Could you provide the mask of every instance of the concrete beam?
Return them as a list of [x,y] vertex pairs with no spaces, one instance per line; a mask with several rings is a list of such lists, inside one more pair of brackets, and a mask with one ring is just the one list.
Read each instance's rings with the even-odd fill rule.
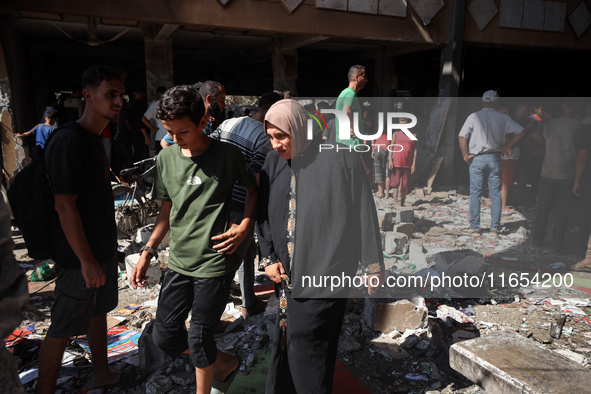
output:
[[487,394],[504,393],[579,393],[588,392],[591,385],[591,371],[577,363],[566,359],[535,342],[527,339],[512,331],[498,331],[488,336],[460,342],[450,346],[450,365],[454,369],[483,388]]
[[[73,0],[56,0],[49,3],[36,0],[23,0],[2,8],[9,10],[44,12],[58,14],[77,15],[116,19],[128,19],[131,14],[138,22],[147,23],[212,26],[242,30],[256,30],[266,32],[280,32],[287,35],[301,35],[324,36],[343,38],[365,38],[374,40],[424,42],[423,38],[413,27],[413,21],[382,15],[364,14],[317,8],[312,0],[306,0],[290,14],[283,1],[232,1],[224,7],[216,4],[206,7],[193,0],[180,0],[175,2],[173,7],[169,1],[153,0],[146,0],[141,3],[141,8],[136,1],[105,0],[100,2]],[[446,6],[427,29],[434,42],[446,43],[447,25]]]
[[291,36],[283,38],[283,50],[293,50],[309,45],[319,42],[324,41],[330,37],[324,36],[311,36],[301,37]]
[[154,40],[157,41],[164,41],[171,37],[172,34],[178,29],[179,25],[177,24],[165,24],[160,26],[159,26],[154,29]]

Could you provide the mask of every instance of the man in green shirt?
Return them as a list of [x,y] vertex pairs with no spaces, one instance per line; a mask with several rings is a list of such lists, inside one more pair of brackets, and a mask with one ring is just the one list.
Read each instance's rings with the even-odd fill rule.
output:
[[[340,139],[338,120],[336,123],[336,134],[335,138],[337,142],[342,143],[352,148],[362,143],[354,134],[354,114],[357,114],[357,130],[362,134],[364,133],[362,114],[357,96],[358,92],[365,87],[368,81],[365,67],[360,65],[353,65],[348,72],[348,79],[349,83],[348,87],[343,90],[338,97],[334,109],[342,111],[349,117],[350,123],[350,138],[346,139]],[[369,172],[369,168],[363,160],[362,155],[362,161],[367,174]]]
[[[131,276],[131,283],[135,287],[144,285],[150,260],[167,231],[171,229],[169,263],[164,275],[153,333],[154,343],[172,357],[188,351],[196,370],[197,393],[210,393],[214,380],[223,381],[239,369],[237,358],[217,350],[212,330],[218,324],[225,307],[234,275],[241,261],[238,255],[233,253],[248,233],[254,214],[258,190],[256,180],[240,150],[232,145],[211,139],[202,131],[206,124],[204,104],[199,92],[190,85],[175,86],[165,93],[159,104],[158,117],[176,144],[158,153],[154,191],[154,198],[163,202],[152,233]],[[232,191],[235,180],[247,190],[243,221],[232,224],[229,220]],[[185,328],[185,321],[190,310],[192,314],[189,332]]]

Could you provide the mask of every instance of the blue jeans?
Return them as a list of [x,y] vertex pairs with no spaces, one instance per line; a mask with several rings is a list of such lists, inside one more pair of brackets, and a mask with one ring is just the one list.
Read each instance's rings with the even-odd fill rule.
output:
[[492,202],[491,207],[491,231],[498,231],[500,227],[501,211],[502,204],[501,198],[502,163],[500,154],[493,153],[481,155],[474,157],[469,167],[470,179],[470,228],[477,231],[480,227],[480,199],[482,195],[483,183],[486,177],[488,181],[489,195]]

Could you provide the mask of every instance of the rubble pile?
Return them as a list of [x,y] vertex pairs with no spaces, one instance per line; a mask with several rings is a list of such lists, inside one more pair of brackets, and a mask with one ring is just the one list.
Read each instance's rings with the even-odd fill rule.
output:
[[[591,303],[588,297],[591,286],[591,273],[575,272],[573,286],[519,286],[513,293],[492,287],[486,288],[487,296],[459,294],[444,288],[427,295],[422,288],[412,294],[396,295],[385,290],[375,299],[353,299],[349,302],[339,342],[339,359],[371,393],[482,393],[482,389],[450,367],[450,348],[455,344],[505,331],[511,332],[587,369],[591,353]],[[566,273],[575,261],[574,255],[554,255],[549,250],[530,246],[526,241],[535,214],[534,210],[523,207],[503,216],[501,234],[497,239],[486,235],[476,238],[464,234],[468,220],[468,197],[458,192],[451,191],[428,194],[412,193],[407,200],[414,206],[394,211],[389,208],[393,200],[376,199],[388,276],[477,273],[485,269],[537,269],[541,272]],[[152,261],[151,281],[146,288],[134,289],[129,286],[128,273],[137,260],[137,254],[151,229],[147,228],[133,240],[119,240],[119,306],[108,315],[109,335],[109,356],[112,370],[122,370],[131,364],[141,368],[144,382],[132,389],[114,388],[107,392],[134,393],[191,393],[195,391],[194,369],[188,356],[168,359],[151,342],[151,324],[156,314],[160,272],[166,267],[168,258],[167,245],[161,245],[158,257]],[[29,280],[30,301],[23,313],[24,321],[12,335],[4,339],[8,351],[16,358],[21,381],[27,392],[33,392],[37,375],[37,357],[40,343],[49,326],[49,315],[55,283],[52,274],[53,262],[29,260],[21,238],[14,232],[16,258]],[[269,356],[273,338],[277,300],[272,292],[273,286],[263,274],[257,277],[258,298],[268,301],[265,313],[244,319],[238,309],[241,302],[238,283],[234,284],[221,324],[216,329],[216,338],[219,349],[238,356],[241,360],[240,375],[247,376]],[[80,337],[68,344],[56,393],[91,392],[92,367],[84,338]],[[483,228],[488,224],[490,209],[482,209]]]

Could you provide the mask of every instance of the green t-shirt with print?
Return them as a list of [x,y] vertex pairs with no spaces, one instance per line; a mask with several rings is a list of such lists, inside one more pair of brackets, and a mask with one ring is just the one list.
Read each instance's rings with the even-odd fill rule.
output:
[[239,267],[240,259],[237,253],[230,254],[218,253],[213,247],[215,243],[211,238],[228,230],[232,191],[235,180],[247,189],[256,185],[256,180],[244,157],[236,146],[212,139],[211,144],[203,154],[189,158],[182,154],[179,146],[175,145],[162,150],[158,155],[156,165],[156,174],[154,186],[154,199],[172,202],[170,217],[170,252],[168,266],[173,270],[187,276],[206,278],[218,277],[233,272]]
[[[350,106],[352,111],[353,115],[358,114],[358,130],[362,135],[364,131],[363,126],[362,113],[359,104],[357,96],[357,92],[353,89],[348,87],[342,91],[337,99],[335,106],[335,110],[341,110],[342,112],[344,106],[346,105]],[[342,143],[351,147],[353,147],[361,143],[358,137],[351,137],[347,139],[339,139],[339,124],[337,119],[335,126],[336,131],[335,136],[336,142]],[[349,131],[347,134],[349,135]]]

